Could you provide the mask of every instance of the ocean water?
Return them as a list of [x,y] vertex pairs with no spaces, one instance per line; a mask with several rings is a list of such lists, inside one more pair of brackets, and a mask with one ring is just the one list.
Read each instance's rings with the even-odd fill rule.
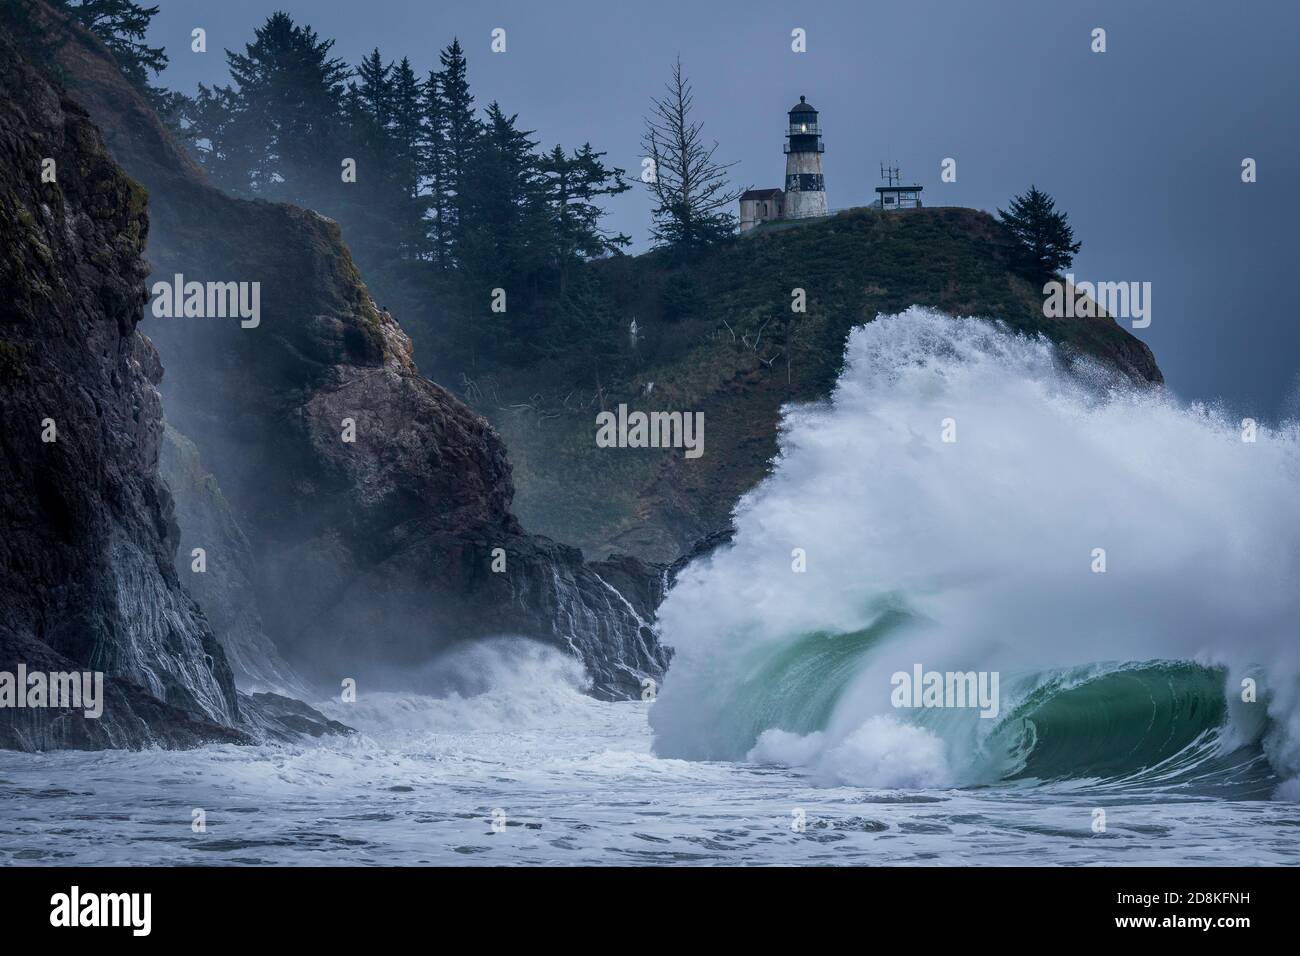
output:
[[[0,864],[377,865],[448,865],[1033,864],[1098,865],[1299,863],[1300,805],[1266,799],[1269,774],[1259,754],[1237,771],[1239,787],[1070,781],[971,788],[882,788],[822,784],[806,770],[747,762],[692,761],[654,756],[647,716],[659,703],[595,701],[565,679],[566,660],[528,661],[530,687],[514,682],[468,699],[365,693],[355,706],[324,705],[367,730],[358,737],[289,747],[211,747],[187,752],[0,754]],[[193,809],[206,811],[207,832],[192,832]],[[1105,832],[1092,831],[1096,809],[1106,810]]]
[[[734,543],[686,569],[660,609],[659,629],[677,654],[656,700],[610,703],[586,697],[580,666],[559,652],[516,637],[484,642],[435,660],[422,678],[436,695],[360,688],[356,704],[316,703],[360,733],[299,745],[121,753],[0,754],[0,864],[856,864],[1229,865],[1300,864],[1300,494],[1300,438],[1294,425],[1260,426],[1252,442],[1222,410],[1184,405],[1162,391],[1133,391],[1104,372],[995,325],[912,309],[855,331],[836,393],[824,404],[787,409],[773,474],[738,505]],[[896,678],[919,670],[997,678],[993,706],[905,706]],[[194,810],[205,812],[206,832],[193,831]]]

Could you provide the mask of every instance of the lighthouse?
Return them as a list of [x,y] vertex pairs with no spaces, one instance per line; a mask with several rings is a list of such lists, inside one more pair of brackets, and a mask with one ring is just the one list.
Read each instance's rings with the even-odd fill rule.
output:
[[824,151],[816,108],[807,103],[803,95],[800,100],[789,112],[789,125],[784,149],[786,154],[786,173],[783,218],[802,218],[829,215],[829,209],[826,196],[821,156]]

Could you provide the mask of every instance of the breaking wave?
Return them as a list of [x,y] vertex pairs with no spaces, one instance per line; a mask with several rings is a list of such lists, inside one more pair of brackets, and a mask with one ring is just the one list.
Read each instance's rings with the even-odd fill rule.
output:
[[[916,307],[853,331],[838,385],[827,403],[786,409],[778,458],[769,478],[739,503],[733,543],[684,571],[660,611],[660,632],[677,656],[650,717],[658,755],[691,759],[760,761],[805,767],[819,784],[881,787],[1022,786],[1048,785],[1230,787],[1240,794],[1300,799],[1300,642],[1295,637],[1300,608],[1300,434],[1294,424],[1260,428],[1253,443],[1220,408],[1184,404],[1162,389],[1132,387],[1094,364],[987,320],[951,318]],[[995,673],[1000,677],[997,716],[967,707],[895,707],[891,677],[919,665],[928,672]]]

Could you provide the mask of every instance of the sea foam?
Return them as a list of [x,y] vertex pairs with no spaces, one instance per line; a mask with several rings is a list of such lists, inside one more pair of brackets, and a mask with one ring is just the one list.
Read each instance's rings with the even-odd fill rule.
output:
[[[657,754],[695,759],[755,759],[810,766],[822,782],[890,786],[989,782],[1004,771],[1004,754],[988,752],[995,724],[970,713],[899,711],[890,706],[890,675],[919,663],[943,671],[998,671],[1004,716],[1055,675],[1095,665],[1101,673],[1147,661],[1186,661],[1223,669],[1228,719],[1223,746],[1259,743],[1283,779],[1300,771],[1296,624],[1300,607],[1300,437],[1294,424],[1260,428],[1253,443],[1220,409],[1182,403],[1164,387],[1138,388],[1099,366],[985,319],[956,319],[917,307],[855,329],[848,342],[845,368],[828,402],[786,408],[774,471],[736,506],[734,542],[684,571],[659,612],[662,637],[677,653],[651,717]],[[1259,702],[1241,701],[1245,680],[1258,680]],[[806,572],[795,571],[794,548],[806,554]],[[1283,784],[1279,796],[1296,795],[1295,784]]]

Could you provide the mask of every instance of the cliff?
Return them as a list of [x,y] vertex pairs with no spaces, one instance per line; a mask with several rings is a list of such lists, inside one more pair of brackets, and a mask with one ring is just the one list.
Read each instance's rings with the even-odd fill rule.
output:
[[[111,161],[89,117],[26,61],[9,36],[0,33],[0,289],[0,669],[13,675],[21,664],[29,671],[103,671],[106,677],[102,717],[92,718],[77,709],[0,708],[0,746],[26,749],[193,744],[205,740],[238,741],[239,708],[231,669],[203,615],[181,586],[171,562],[178,536],[170,497],[156,470],[163,427],[158,390],[161,368],[154,346],[137,331],[147,271],[141,256],[148,228],[143,191]],[[43,181],[42,168],[53,169],[55,181]]]
[[[281,691],[302,696],[310,693],[292,667],[282,657],[267,632],[259,610],[254,575],[256,567],[247,538],[214,477],[204,467],[196,445],[173,428],[165,428],[160,458],[160,473],[172,495],[180,534],[175,563],[176,572],[206,614],[214,632],[218,634],[238,686],[245,691]],[[195,553],[201,550],[204,563],[212,562],[201,574],[194,571]]]
[[[401,682],[443,648],[462,640],[508,632],[538,638],[581,656],[600,696],[638,694],[643,676],[661,676],[669,656],[635,612],[584,563],[580,551],[525,532],[510,510],[515,488],[504,446],[488,421],[418,372],[408,336],[391,316],[378,312],[335,223],[307,209],[231,198],[209,185],[94,38],[70,25],[50,27],[65,38],[55,55],[74,96],[85,105],[113,155],[146,190],[150,224],[148,253],[156,279],[257,283],[261,321],[253,328],[229,318],[145,318],[168,372],[162,388],[168,423],[193,444],[213,483],[176,481],[175,493],[217,488],[240,535],[218,534],[208,544],[209,576],[197,592],[231,649],[260,629],[290,664],[335,690],[343,677]],[[229,601],[252,586],[260,627]],[[211,514],[211,503],[182,501],[182,515]],[[224,566],[241,580],[215,581]],[[185,544],[201,547],[196,523]],[[344,440],[351,422],[355,441]]]

